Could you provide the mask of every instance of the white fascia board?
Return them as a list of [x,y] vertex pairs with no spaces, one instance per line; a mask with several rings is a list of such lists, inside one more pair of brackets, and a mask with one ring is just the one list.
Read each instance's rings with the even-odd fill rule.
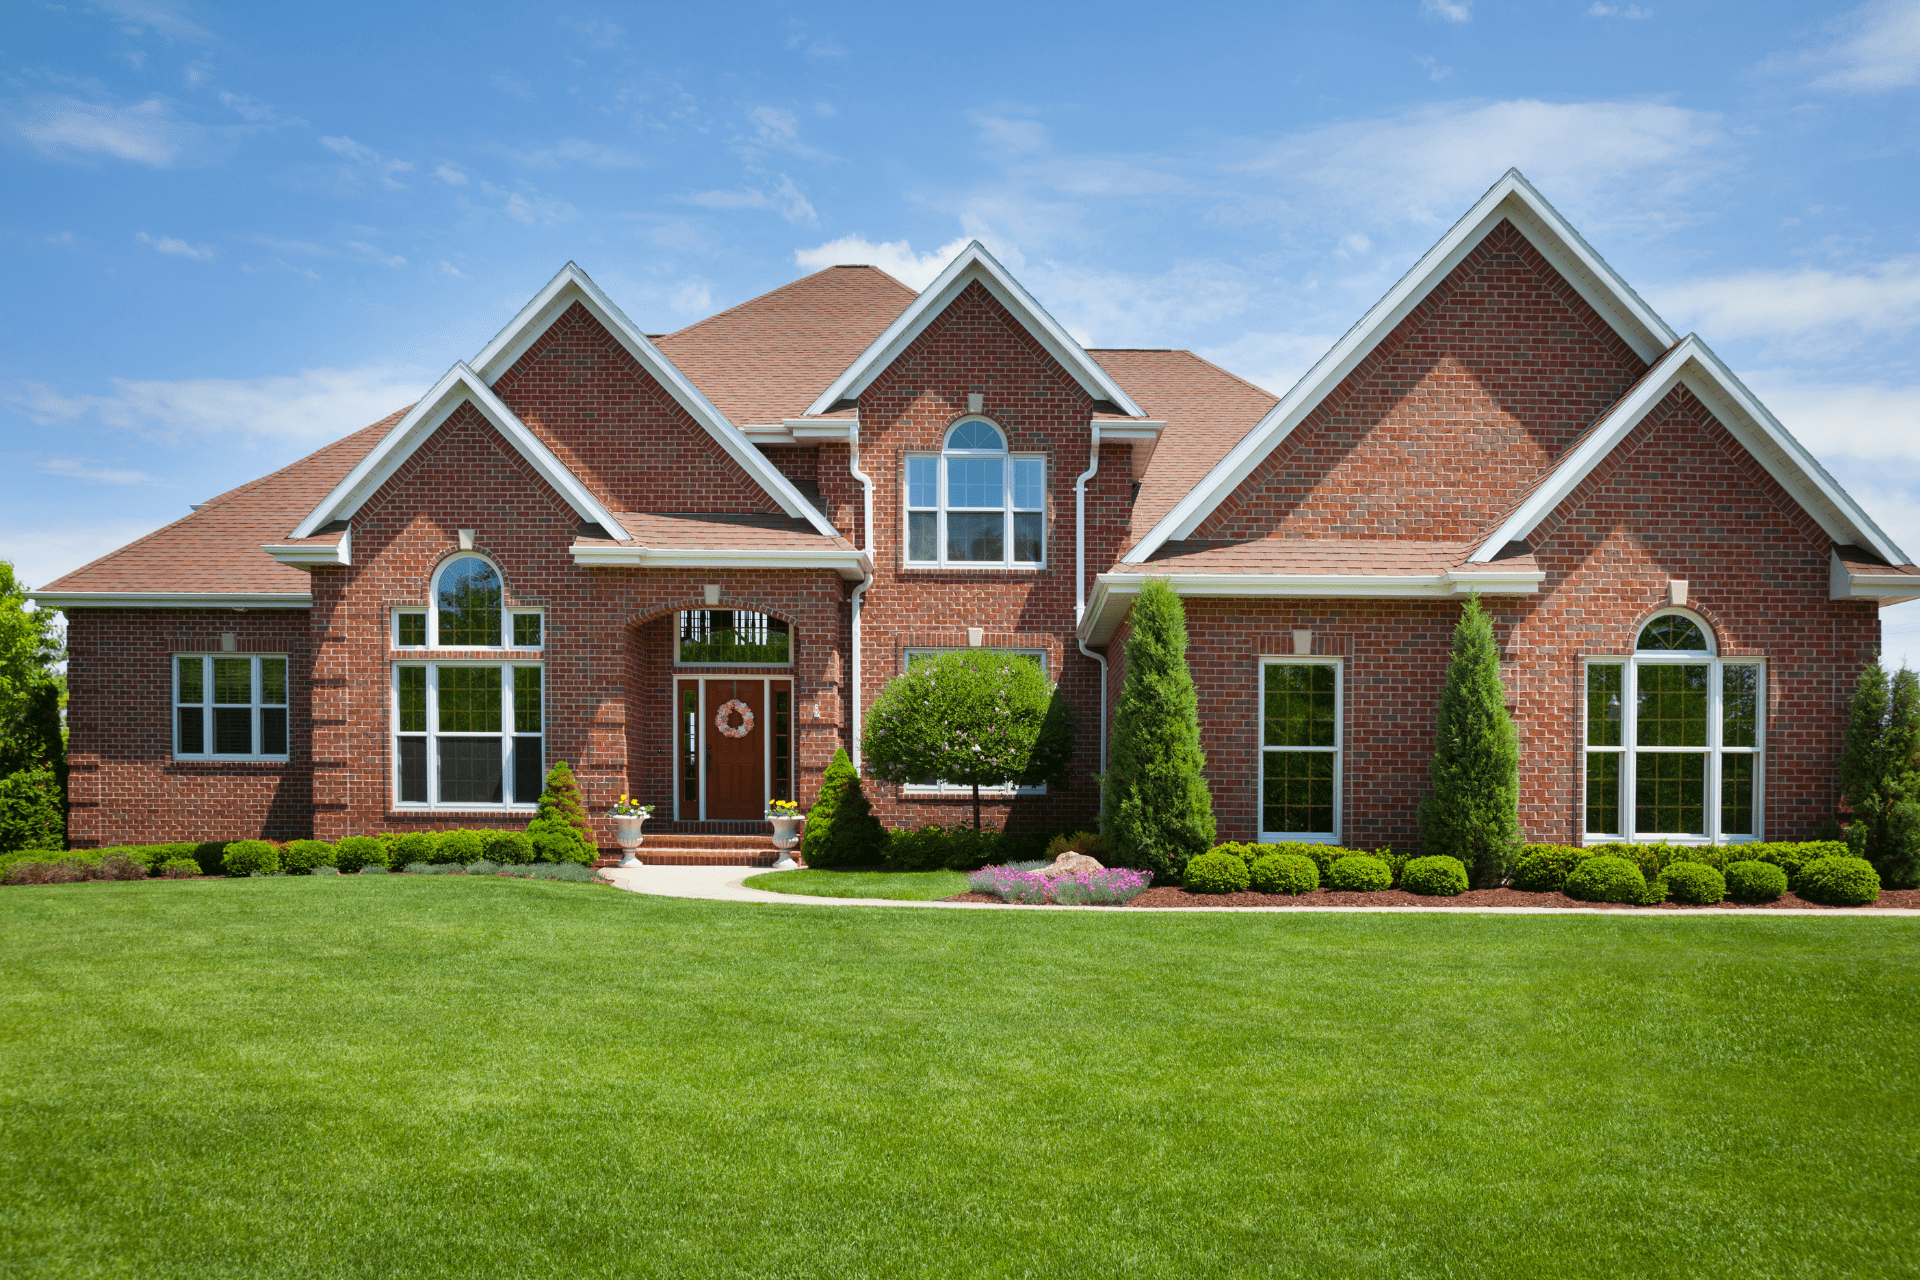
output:
[[1695,334],[1683,339],[1616,405],[1525,502],[1516,508],[1472,556],[1473,563],[1489,562],[1510,542],[1526,539],[1675,387],[1685,385],[1836,543],[1864,545],[1892,563],[1906,563],[1906,557],[1825,470]]
[[830,569],[847,581],[860,581],[872,574],[872,558],[860,550],[669,549],[577,543],[570,548],[576,565],[597,567],[688,568],[738,569],[745,568],[797,570]]
[[585,521],[599,524],[620,539],[630,537],[614,517],[494,393],[469,365],[459,361],[383,438],[290,535],[291,539],[307,538],[335,519],[350,518],[404,463],[460,404],[471,402]]
[[1831,553],[1830,582],[1830,600],[1872,600],[1885,606],[1920,598],[1920,575],[1892,573],[1863,573],[1849,570],[1836,551]]
[[569,262],[472,361],[472,368],[490,385],[499,379],[575,301],[580,303],[625,347],[628,352],[774,500],[789,518],[805,518],[824,536],[833,536],[834,531],[782,473],[758,452],[749,436],[730,421],[574,262]]
[[829,440],[844,441],[850,439],[856,424],[855,419],[785,419],[781,425],[796,442]]
[[1158,441],[1167,424],[1164,420],[1151,420],[1141,419],[1124,421],[1116,420],[1101,420],[1094,423],[1102,440],[1131,441]]
[[1091,397],[1112,402],[1130,416],[1144,418],[1144,411],[978,240],[970,242],[902,314],[865,350],[806,411],[810,414],[822,414],[843,399],[855,399],[956,299],[969,283],[977,280],[1018,320]]
[[138,592],[73,592],[42,591],[26,593],[39,607],[64,610],[78,608],[222,608],[238,610],[259,609],[310,609],[312,605],[311,593]]
[[1512,221],[1528,240],[1615,329],[1643,360],[1653,363],[1678,337],[1516,169],[1511,169],[1284,395],[1280,401],[1122,560],[1142,564],[1167,541],[1187,538],[1288,436],[1502,220]]
[[330,544],[295,543],[291,544],[262,544],[260,549],[280,563],[303,569],[351,566],[351,526],[342,532],[339,543]]
[[1089,644],[1106,643],[1148,579],[1165,580],[1178,596],[1197,597],[1441,598],[1468,595],[1536,595],[1547,575],[1539,571],[1512,572],[1455,570],[1436,574],[1406,575],[1185,574],[1111,573],[1096,575],[1094,593],[1079,630]]

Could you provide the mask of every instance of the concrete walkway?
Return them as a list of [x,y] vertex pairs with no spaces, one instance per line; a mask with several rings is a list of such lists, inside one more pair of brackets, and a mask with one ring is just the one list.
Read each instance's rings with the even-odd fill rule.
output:
[[[860,906],[1054,912],[1083,911],[1119,914],[1115,908],[1091,906],[1024,905],[829,897],[775,893],[744,887],[745,878],[768,873],[766,868],[731,866],[645,866],[638,868],[605,868],[599,873],[622,889],[646,895],[740,902],[843,907]],[[1595,915],[1655,919],[1697,916],[1783,917],[1920,917],[1920,909],[1868,907],[1842,910],[1701,908],[1685,911],[1623,911],[1616,908],[1395,906],[1208,907],[1144,908],[1123,913],[1132,916],[1202,912],[1267,913],[1345,912],[1350,913],[1427,913],[1527,915]]]

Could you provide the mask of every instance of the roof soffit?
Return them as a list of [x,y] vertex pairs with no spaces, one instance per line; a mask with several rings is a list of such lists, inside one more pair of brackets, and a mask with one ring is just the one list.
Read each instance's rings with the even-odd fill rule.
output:
[[1142,563],[1166,541],[1186,539],[1238,486],[1502,221],[1511,222],[1540,254],[1642,359],[1652,364],[1678,337],[1517,169],[1510,169],[1280,400],[1269,413],[1122,558],[1125,563]]
[[1132,418],[1146,416],[1128,394],[1038,302],[978,240],[972,241],[892,324],[807,409],[809,415],[823,414],[842,401],[856,398],[909,347],[970,283],[978,282],[995,297],[1093,399],[1110,401]]

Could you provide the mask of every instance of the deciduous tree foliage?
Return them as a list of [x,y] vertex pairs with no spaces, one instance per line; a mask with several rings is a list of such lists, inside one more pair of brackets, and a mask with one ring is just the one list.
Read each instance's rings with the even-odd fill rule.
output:
[[975,830],[980,828],[979,788],[983,786],[1064,784],[1073,744],[1072,714],[1033,659],[996,650],[967,648],[918,660],[882,690],[868,717],[862,739],[863,759],[869,771],[889,783],[939,781],[972,787]]
[[1185,658],[1187,640],[1183,605],[1165,580],[1149,580],[1134,604],[1131,631],[1124,646],[1125,676],[1112,730],[1109,769],[1103,779],[1102,825],[1113,864],[1151,872],[1162,884],[1181,877],[1189,860],[1206,852],[1214,842],[1216,828],[1204,772],[1206,758],[1200,747],[1196,691]]
[[1438,705],[1434,747],[1430,763],[1431,792],[1421,803],[1419,817],[1423,854],[1452,856],[1463,862],[1477,887],[1498,887],[1512,872],[1522,840],[1518,817],[1518,750],[1516,730],[1508,714],[1491,621],[1471,595],[1454,630],[1452,655]]
[[1911,887],[1920,877],[1920,677],[1904,666],[1890,678],[1877,662],[1862,670],[1852,703],[1846,743],[1839,767],[1841,791],[1853,818],[1846,835],[1854,853],[1872,863],[1886,887]]
[[65,747],[61,710],[65,696],[65,680],[54,668],[64,653],[52,611],[28,609],[25,585],[17,582],[11,562],[0,561],[0,784],[0,840],[0,848],[63,848],[65,843]]
[[533,840],[537,856],[541,861],[592,863],[598,853],[597,837],[587,819],[570,766],[563,760],[555,762],[548,772],[536,815],[527,827],[527,835]]
[[824,773],[820,795],[809,812],[802,832],[801,857],[809,868],[876,866],[883,864],[888,833],[871,813],[871,803],[864,794],[858,771],[854,767],[845,748],[838,748]]

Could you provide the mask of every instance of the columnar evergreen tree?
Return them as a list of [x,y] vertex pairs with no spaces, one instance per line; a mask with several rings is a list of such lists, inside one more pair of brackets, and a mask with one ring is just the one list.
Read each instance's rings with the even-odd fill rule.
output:
[[802,833],[801,857],[809,868],[881,865],[888,834],[873,814],[858,773],[844,747],[838,748],[824,773],[820,793],[808,814]]
[[1430,766],[1431,793],[1421,802],[1419,817],[1423,854],[1455,856],[1467,867],[1476,887],[1498,887],[1511,873],[1522,839],[1518,818],[1518,750],[1516,729],[1508,715],[1491,620],[1471,595],[1454,630],[1451,661],[1439,700],[1434,745]]
[[1877,662],[1861,672],[1852,704],[1847,739],[1839,767],[1841,791],[1853,818],[1847,836],[1856,853],[1873,863],[1886,887],[1910,887],[1920,875],[1920,677],[1904,666],[1890,678]]
[[598,841],[582,805],[576,781],[566,761],[555,762],[548,772],[536,815],[527,827],[527,835],[533,840],[537,856],[541,861],[592,863],[598,853]]
[[1112,864],[1152,872],[1162,883],[1183,874],[1187,861],[1213,846],[1216,828],[1204,772],[1206,758],[1200,746],[1196,690],[1185,657],[1187,641],[1183,604],[1165,580],[1149,580],[1133,606],[1131,630],[1124,647],[1124,681],[1112,728],[1109,767],[1103,782],[1102,826]]

